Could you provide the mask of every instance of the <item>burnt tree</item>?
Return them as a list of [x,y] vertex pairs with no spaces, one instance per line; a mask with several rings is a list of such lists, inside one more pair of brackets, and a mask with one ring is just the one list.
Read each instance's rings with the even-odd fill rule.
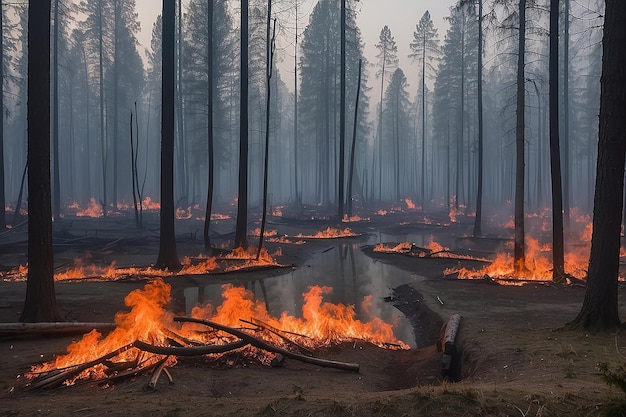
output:
[[248,6],[248,0],[241,0],[241,47],[240,60],[241,64],[240,75],[240,138],[239,161],[238,196],[238,202],[236,226],[235,239],[235,247],[240,247],[247,248],[248,242],[247,242],[248,178],[248,71]]
[[626,147],[626,78],[626,50],[624,46],[626,39],[626,3],[622,0],[606,0],[604,17],[602,68],[597,171],[594,202],[593,231],[585,297],[580,312],[572,324],[585,329],[608,329],[618,326],[620,322],[618,311],[618,276],[622,206],[623,202],[624,170]]
[[53,270],[53,256],[50,169],[50,23],[51,1],[29,0],[28,31],[28,102],[27,107],[28,149],[27,155],[28,171],[28,206],[29,214],[28,237],[28,275],[24,308],[20,320],[24,322],[58,321],[60,316],[57,310]]
[[158,258],[155,267],[161,269],[178,270],[181,266],[177,253],[175,237],[174,219],[175,214],[174,207],[174,186],[173,182],[174,166],[174,110],[175,76],[175,0],[163,0],[162,37],[162,99],[161,164],[161,182],[160,186],[161,196],[160,225],[160,242]]

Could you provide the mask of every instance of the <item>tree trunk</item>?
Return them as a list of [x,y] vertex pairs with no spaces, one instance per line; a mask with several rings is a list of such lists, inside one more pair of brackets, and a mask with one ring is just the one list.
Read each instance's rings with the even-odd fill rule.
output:
[[478,167],[476,210],[476,214],[473,232],[473,236],[477,237],[482,235],[482,210],[483,188],[483,90],[482,68],[483,42],[483,0],[478,0],[479,9],[478,24],[478,40],[477,85],[477,98],[478,102],[477,106],[478,116]]
[[118,0],[114,0],[114,37],[113,80],[113,134],[112,143],[113,167],[113,190],[112,201],[114,209],[118,210],[118,162],[119,156],[118,151],[119,131],[118,127],[119,119],[119,80],[120,56],[119,33],[121,24],[121,8],[118,4]]
[[515,217],[514,221],[515,225],[514,234],[514,269],[517,274],[525,269],[525,240],[524,223],[525,155],[525,136],[524,132],[525,124],[525,80],[524,76],[525,58],[525,29],[526,23],[525,18],[526,4],[526,0],[519,0],[519,7],[518,57],[517,67],[516,128],[516,166],[515,189]]
[[570,164],[570,153],[569,146],[570,142],[569,135],[569,47],[570,38],[569,31],[570,0],[564,0],[564,40],[563,52],[564,56],[563,69],[563,121],[564,125],[563,152],[564,159],[563,174],[563,211],[565,227],[569,229],[571,200],[570,202],[570,179],[571,175]]
[[4,13],[0,8],[0,113],[1,111],[0,118],[0,230],[4,230],[7,224],[6,219],[5,181],[4,146],[4,99],[3,101],[4,93],[4,51],[3,47],[4,31]]
[[98,49],[99,59],[99,84],[100,118],[100,131],[102,174],[103,195],[102,200],[103,217],[104,215],[106,218],[107,210],[107,149],[105,129],[104,104],[104,66],[103,25],[103,13],[102,0],[98,0],[98,10],[99,14],[98,18],[99,30],[99,45]]
[[346,19],[346,0],[341,0],[341,34],[340,57],[341,61],[340,68],[340,129],[339,152],[338,187],[338,217],[340,221],[343,217],[344,213],[344,204],[345,198],[344,194],[345,160],[345,138],[346,116],[345,112],[346,102]]
[[29,265],[25,302],[20,322],[60,321],[60,315],[57,310],[53,270],[53,253],[50,172],[50,23],[51,1],[45,2],[30,0],[28,22],[28,102],[27,107],[28,119],[28,183],[29,193],[28,202],[29,216],[28,239],[28,259]]
[[623,46],[626,41],[626,3],[622,0],[606,0],[603,36],[603,48],[597,170],[594,204],[593,233],[585,297],[580,312],[572,324],[587,329],[607,329],[617,327],[620,323],[618,312],[618,279],[622,204],[623,204],[624,170],[626,147],[626,83],[624,83],[624,68],[626,68],[626,50]]
[[177,254],[174,223],[174,186],[173,182],[174,166],[174,131],[175,65],[175,0],[163,0],[162,37],[162,107],[161,174],[160,242],[158,258],[155,267],[161,269],[178,270],[181,266]]
[[[559,105],[558,82],[558,36],[559,0],[550,0],[550,42],[549,63],[550,113],[550,152],[551,168],[552,202],[553,242],[553,281],[560,281],[564,279],[564,248],[563,225],[563,198],[561,178],[560,150],[559,137]],[[569,158],[566,154],[565,159]]]
[[208,46],[207,55],[208,63],[207,68],[208,106],[208,184],[204,228],[203,232],[205,247],[207,249],[211,248],[210,234],[210,226],[212,210],[214,183],[214,118],[213,114],[214,96],[214,63],[213,40],[214,1],[208,1],[208,19],[207,23],[208,29]]
[[241,46],[240,59],[240,138],[239,161],[238,202],[237,216],[235,238],[235,247],[240,247],[247,248],[248,244],[247,239],[248,183],[248,81],[248,7],[248,0],[241,0],[241,37],[240,42]]
[[55,219],[59,219],[60,213],[60,177],[59,154],[59,117],[58,66],[58,56],[59,50],[58,46],[59,20],[59,0],[55,0],[54,15],[53,44],[54,42],[53,61],[53,98],[54,102],[53,111],[53,160],[54,184],[53,188],[54,192],[53,205],[53,215]]
[[351,150],[349,171],[348,188],[348,217],[352,217],[352,196],[353,180],[355,160],[356,140],[357,136],[358,118],[358,112],[360,96],[361,84],[361,78],[362,60],[359,60],[359,68],[358,77],[357,92],[355,106],[353,133],[352,143]]

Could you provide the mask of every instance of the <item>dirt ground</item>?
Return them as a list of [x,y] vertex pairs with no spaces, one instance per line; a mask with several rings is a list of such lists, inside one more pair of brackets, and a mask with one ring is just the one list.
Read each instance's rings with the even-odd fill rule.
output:
[[[442,258],[426,259],[376,253],[364,246],[367,255],[426,278],[396,288],[393,300],[428,340],[427,347],[405,351],[383,350],[360,341],[315,352],[319,357],[361,364],[359,373],[329,369],[287,360],[283,367],[271,368],[252,363],[229,367],[196,358],[182,359],[170,371],[175,383],[171,384],[163,377],[154,391],[146,390],[147,375],[104,386],[91,382],[47,390],[26,390],[23,374],[33,365],[51,359],[79,336],[0,338],[0,416],[67,415],[94,416],[241,416],[245,415],[358,416],[598,416],[602,407],[613,399],[623,399],[623,394],[603,381],[596,365],[605,361],[612,369],[625,362],[626,335],[613,333],[588,334],[563,328],[578,312],[585,292],[582,286],[547,285],[501,286],[485,281],[459,281],[442,278],[446,267],[476,263]],[[138,234],[129,219],[115,218],[91,220],[66,219],[54,225],[58,243],[54,259],[61,268],[77,256],[89,256],[94,262],[147,265],[155,261],[159,230],[148,227]],[[122,300],[132,289],[144,287],[145,280],[134,278],[113,282],[58,282],[56,288],[59,310],[68,321],[111,322],[116,312],[126,309]],[[454,313],[463,315],[457,342],[462,351],[462,381],[454,383],[441,381],[441,355],[435,346],[439,325]],[[0,322],[17,322],[25,295],[25,283],[6,280],[0,283]],[[24,231],[17,230],[0,236],[0,271],[6,271],[25,261]],[[192,256],[202,253],[201,222],[177,224],[178,254]],[[300,266],[323,245],[311,241],[304,245],[282,245],[282,263]],[[431,228],[434,236],[451,239],[466,235],[470,223],[462,221],[451,229],[421,225],[402,227]],[[397,219],[348,225],[367,234],[380,229],[391,233]],[[167,277],[175,295],[185,287],[218,277]],[[272,227],[284,233],[305,229],[315,230],[328,223],[309,221],[304,225],[278,221]],[[218,279],[245,283],[251,273],[222,276]],[[475,242],[477,253],[493,253],[491,242]],[[620,309],[624,312],[625,298],[620,287]],[[262,271],[253,274],[277,274],[281,271]],[[229,223],[215,228],[229,231]],[[153,218],[146,218],[147,224],[156,224]],[[80,237],[80,246],[70,243]],[[228,241],[228,232],[219,237]]]

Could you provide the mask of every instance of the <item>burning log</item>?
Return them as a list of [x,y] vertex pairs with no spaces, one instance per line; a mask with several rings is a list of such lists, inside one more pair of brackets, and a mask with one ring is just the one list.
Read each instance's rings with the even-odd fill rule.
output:
[[181,356],[195,356],[220,353],[224,353],[233,350],[246,346],[249,342],[242,340],[221,345],[210,345],[186,347],[172,346],[159,346],[153,345],[137,340],[132,344],[137,348],[146,352],[162,355]]
[[301,345],[281,334],[282,330],[273,327],[265,323],[260,320],[252,318],[251,321],[240,319],[242,322],[255,325],[262,329],[266,330],[275,335],[279,337],[287,343],[292,345],[298,349],[306,353],[311,356],[313,355],[313,352],[309,349]]
[[69,369],[60,371],[51,376],[46,377],[30,385],[30,388],[33,389],[56,386],[69,379],[94,366],[102,363],[124,352],[133,347],[133,345],[129,344],[118,349],[92,361],[87,362],[76,366]]
[[183,322],[196,323],[205,325],[223,331],[239,338],[258,348],[275,353],[280,354],[288,358],[295,359],[307,363],[319,366],[333,368],[350,371],[359,372],[359,364],[354,364],[322,359],[295,353],[279,347],[270,344],[243,331],[227,326],[207,320],[189,317],[175,317],[173,321]]
[[147,385],[148,388],[152,390],[156,390],[156,386],[162,372],[165,371],[165,372],[169,379],[170,383],[174,382],[173,381],[170,374],[167,371],[165,367],[169,356],[167,356],[159,362],[152,375]]
[[95,329],[102,331],[108,331],[112,330],[117,326],[113,323],[94,323],[72,322],[51,322],[47,323],[0,323],[0,337],[14,336],[53,335],[83,334]]

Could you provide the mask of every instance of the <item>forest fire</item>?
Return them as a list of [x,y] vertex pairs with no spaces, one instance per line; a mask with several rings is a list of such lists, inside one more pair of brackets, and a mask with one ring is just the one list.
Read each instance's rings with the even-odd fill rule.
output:
[[89,201],[88,206],[82,209],[78,202],[74,202],[68,206],[68,209],[76,210],[74,214],[78,217],[86,217],[99,218],[104,216],[102,204],[101,206],[94,197],[91,197]]
[[348,216],[347,214],[344,214],[344,218],[343,216],[342,222],[346,223],[357,222],[366,222],[370,221],[370,218],[364,217],[357,215]]
[[[237,350],[239,356],[266,365],[276,356],[275,352],[267,351],[267,347],[286,352],[295,346],[304,351],[358,340],[387,348],[409,349],[408,345],[396,339],[393,333],[393,326],[375,317],[366,322],[356,319],[355,306],[323,302],[323,296],[331,292],[332,288],[315,286],[303,294],[304,300],[301,319],[283,312],[279,319],[271,316],[263,303],[256,300],[251,292],[243,288],[223,285],[223,303],[216,308],[210,305],[194,307],[189,319],[175,317],[166,307],[170,300],[171,287],[161,280],[154,280],[141,289],[130,292],[124,300],[130,312],[118,312],[115,317],[116,328],[105,337],[95,329],[67,347],[67,354],[57,356],[53,361],[34,366],[26,375],[34,388],[61,384],[70,385],[85,379],[110,381],[130,368],[134,373],[149,370],[158,364],[173,366],[176,362],[175,356],[188,356],[195,352],[223,352],[210,355],[211,359],[217,361],[230,350]],[[213,332],[193,322],[207,321],[216,323]],[[361,309],[366,311],[371,299],[366,296]]]
[[329,226],[325,230],[319,231],[313,235],[307,235],[300,233],[296,235],[296,238],[311,239],[333,239],[359,236],[359,234],[354,232],[349,228],[342,229],[334,228]]

